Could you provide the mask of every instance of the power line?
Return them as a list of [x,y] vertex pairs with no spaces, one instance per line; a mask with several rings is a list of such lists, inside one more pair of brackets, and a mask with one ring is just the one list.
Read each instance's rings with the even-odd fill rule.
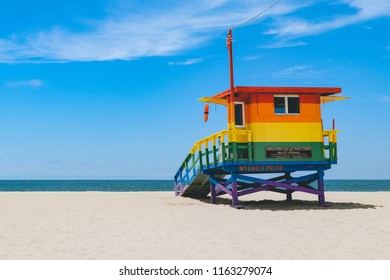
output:
[[280,2],[283,0],[279,0],[275,2],[267,8],[255,16],[244,22],[240,24],[239,24],[232,28],[232,29],[240,27],[247,24],[252,21],[256,19],[271,9],[275,6]]

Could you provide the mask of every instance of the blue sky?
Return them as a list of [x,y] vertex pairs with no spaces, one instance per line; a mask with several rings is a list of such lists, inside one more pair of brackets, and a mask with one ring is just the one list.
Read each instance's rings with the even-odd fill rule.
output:
[[196,140],[226,128],[225,108],[211,106],[209,123],[203,123],[203,104],[196,101],[200,97],[213,95],[229,88],[226,42],[227,29],[233,27],[236,85],[292,86],[327,86],[342,87],[344,95],[353,97],[347,101],[326,104],[323,108],[324,128],[330,128],[333,117],[339,130],[339,163],[326,173],[326,178],[349,179],[389,179],[390,99],[390,0],[339,0],[307,1],[283,0],[261,17],[243,26],[236,27],[273,4],[274,0],[255,1],[249,0],[148,1],[100,0],[90,1],[0,0],[0,179],[73,178],[123,179],[140,178],[171,178]]

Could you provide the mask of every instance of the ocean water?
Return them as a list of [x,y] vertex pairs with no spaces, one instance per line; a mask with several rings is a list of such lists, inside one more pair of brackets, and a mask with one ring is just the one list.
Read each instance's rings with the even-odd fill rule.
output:
[[[0,191],[95,191],[118,192],[156,191],[174,191],[173,181],[169,180],[0,180]],[[386,191],[390,191],[390,180],[325,180],[325,191],[354,191],[363,192]]]
[[96,191],[119,192],[153,191],[173,191],[174,189],[173,181],[169,180],[0,180],[0,191],[77,191]]

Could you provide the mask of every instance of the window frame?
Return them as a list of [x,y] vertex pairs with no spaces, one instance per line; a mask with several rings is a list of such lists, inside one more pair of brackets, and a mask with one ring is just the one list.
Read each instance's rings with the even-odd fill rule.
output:
[[[301,107],[300,96],[298,95],[280,94],[276,94],[278,95],[274,95],[274,101],[275,99],[275,97],[284,98],[285,112],[286,113],[276,113],[275,111],[275,100],[274,102],[274,114],[277,115],[286,115],[299,116],[301,111]],[[299,102],[299,113],[290,113],[289,110],[288,103],[288,99],[289,97],[298,98]]]
[[[238,102],[234,102],[234,109],[235,119],[234,123],[235,127],[242,128],[246,127],[245,126],[245,104],[244,102],[236,101]],[[236,112],[235,108],[236,104],[242,106],[242,125],[237,125],[236,122]]]

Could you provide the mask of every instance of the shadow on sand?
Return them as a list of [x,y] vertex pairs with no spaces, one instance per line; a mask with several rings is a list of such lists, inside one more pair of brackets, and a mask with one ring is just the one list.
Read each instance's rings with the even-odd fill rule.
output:
[[[318,201],[300,200],[295,199],[288,203],[286,200],[261,200],[257,201],[253,200],[245,201],[239,201],[239,204],[244,207],[240,210],[265,210],[278,211],[301,210],[343,210],[366,209],[375,209],[383,206],[376,205],[364,204],[352,202],[327,202],[325,206],[319,206]],[[231,199],[218,197],[216,205],[231,205]],[[210,198],[197,198],[197,200],[210,204]]]

